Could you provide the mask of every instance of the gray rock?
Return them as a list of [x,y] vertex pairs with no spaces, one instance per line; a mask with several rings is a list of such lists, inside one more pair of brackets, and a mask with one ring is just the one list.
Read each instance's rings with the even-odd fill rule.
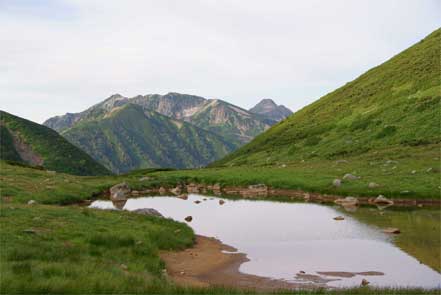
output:
[[334,202],[335,203],[344,206],[344,207],[349,206],[357,206],[359,202],[358,203],[358,199],[348,196],[350,197],[336,199]]
[[186,220],[184,221],[191,222],[193,218],[191,217],[193,216],[188,216],[184,219]]
[[339,187],[341,186],[341,180],[339,179],[334,179],[332,183],[334,185],[332,186]]
[[29,205],[33,205],[38,203],[34,200],[30,200],[26,203]]
[[127,183],[124,182],[113,186],[110,189],[110,199],[113,201],[121,201],[126,200],[131,191]]
[[380,185],[374,182],[370,182],[368,185],[368,188],[372,188],[371,189],[379,187]]
[[142,209],[138,209],[131,211],[134,213],[148,216],[165,217],[162,214],[155,209],[151,208],[140,208]]
[[337,160],[336,163],[339,164],[348,163],[348,161],[343,159],[339,160]]
[[348,173],[344,175],[343,178],[345,180],[356,180],[360,178],[352,174]]
[[382,195],[379,195],[374,201],[374,203],[379,204],[384,204],[391,205],[395,203],[393,201],[388,199]]

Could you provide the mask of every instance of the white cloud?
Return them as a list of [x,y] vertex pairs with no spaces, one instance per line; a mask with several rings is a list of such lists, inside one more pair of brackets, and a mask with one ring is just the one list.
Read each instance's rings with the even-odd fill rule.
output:
[[89,0],[53,1],[1,0],[0,5],[0,53],[2,60],[0,66],[1,108],[39,123],[51,116],[68,112],[80,111],[116,92],[129,96],[174,91],[224,99],[248,108],[262,98],[269,97],[294,109],[298,109],[348,81],[418,41],[440,25],[441,2],[434,0],[319,1],[195,0],[106,1]]

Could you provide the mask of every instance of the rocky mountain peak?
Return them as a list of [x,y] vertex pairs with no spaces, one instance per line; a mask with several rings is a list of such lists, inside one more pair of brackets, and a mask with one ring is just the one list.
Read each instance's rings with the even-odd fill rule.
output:
[[268,119],[275,121],[280,121],[282,120],[291,114],[292,114],[291,110],[282,105],[278,105],[271,99],[262,99],[259,103],[249,110],[252,113],[258,114],[263,116]]

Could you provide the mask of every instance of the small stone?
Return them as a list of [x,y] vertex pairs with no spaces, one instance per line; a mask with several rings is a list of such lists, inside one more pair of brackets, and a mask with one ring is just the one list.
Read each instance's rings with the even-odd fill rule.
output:
[[127,265],[123,264],[120,265],[120,266],[123,270],[127,270],[128,269]]
[[186,218],[185,216],[185,221],[190,222],[191,222],[193,218],[191,217],[193,216],[187,216]]
[[332,183],[334,185],[332,186],[339,187],[341,186],[341,180],[339,179],[334,179]]
[[30,200],[26,203],[29,205],[33,205],[38,203],[34,200]]
[[198,204],[202,202],[199,200],[194,201],[195,204]]
[[431,167],[427,169],[426,172],[431,172],[433,168]]
[[393,201],[388,199],[382,195],[379,195],[374,201],[374,203],[378,204],[382,204],[393,205],[394,203]]
[[342,216],[336,216],[338,217],[334,217],[333,219],[339,221],[346,219]]
[[144,242],[142,241],[138,241],[134,244],[139,245],[140,245]]
[[207,198],[203,198],[203,201],[207,201]]
[[416,170],[412,170],[411,173],[412,174],[416,174],[417,171]]
[[181,270],[180,275],[185,275],[185,273],[186,272],[182,271]]
[[397,228],[386,228],[382,230],[384,231],[382,232],[389,234],[399,234],[400,232],[401,231]]
[[219,204],[221,205],[225,204],[225,201],[223,200],[219,200]]
[[365,279],[363,279],[361,283],[361,286],[365,286],[369,285],[370,282]]
[[343,178],[345,180],[356,180],[360,178],[352,174],[348,173],[344,175]]
[[423,204],[418,204],[417,206],[420,208],[424,207],[423,206]]
[[300,274],[305,274],[305,271],[301,271],[303,270],[299,271]]
[[341,160],[337,160],[336,163],[339,164],[348,163],[348,161],[343,159]]
[[374,182],[370,182],[368,185],[368,188],[372,188],[371,189],[379,187],[380,185]]
[[179,229],[177,229],[173,232],[176,233],[180,233],[182,231]]
[[143,177],[142,177],[138,180],[141,181],[146,181],[151,179],[151,177],[145,176]]

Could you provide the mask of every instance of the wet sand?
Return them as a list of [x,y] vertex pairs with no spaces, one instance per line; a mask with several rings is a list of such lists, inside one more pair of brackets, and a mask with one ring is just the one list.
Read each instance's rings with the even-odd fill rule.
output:
[[249,260],[244,253],[237,253],[235,248],[224,244],[217,239],[201,236],[196,236],[196,242],[194,246],[185,250],[177,252],[161,252],[160,255],[165,262],[168,275],[178,284],[184,286],[196,286],[198,287],[221,286],[248,289],[253,289],[259,291],[269,291],[281,289],[306,288],[315,288],[320,286],[312,284],[297,284],[269,278],[246,274],[239,272],[240,265]]

